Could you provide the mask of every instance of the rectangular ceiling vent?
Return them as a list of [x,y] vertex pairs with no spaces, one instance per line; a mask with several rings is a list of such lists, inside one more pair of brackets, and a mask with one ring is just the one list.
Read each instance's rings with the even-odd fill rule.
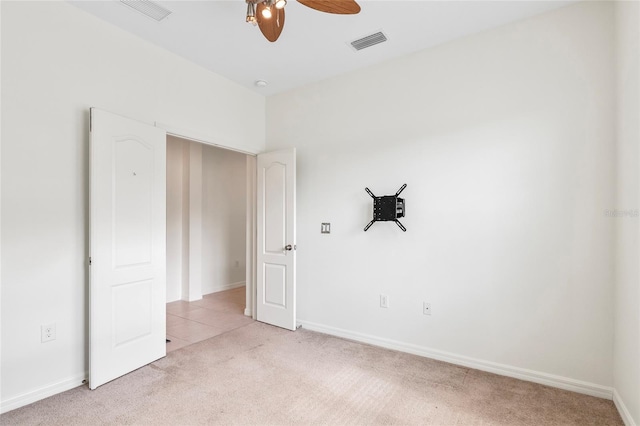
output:
[[350,45],[357,51],[364,49],[383,42],[387,41],[386,35],[381,31],[375,33],[359,39],[351,42]]
[[169,16],[172,12],[154,2],[147,0],[120,0],[121,3],[159,22]]

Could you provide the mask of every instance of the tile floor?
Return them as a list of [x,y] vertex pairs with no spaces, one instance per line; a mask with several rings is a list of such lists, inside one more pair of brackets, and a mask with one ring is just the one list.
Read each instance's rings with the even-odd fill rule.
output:
[[167,345],[167,353],[172,351],[252,323],[253,319],[244,315],[245,301],[245,286],[233,289],[206,295],[201,300],[193,302],[179,301],[168,303],[166,308],[167,316],[167,339],[172,340]]

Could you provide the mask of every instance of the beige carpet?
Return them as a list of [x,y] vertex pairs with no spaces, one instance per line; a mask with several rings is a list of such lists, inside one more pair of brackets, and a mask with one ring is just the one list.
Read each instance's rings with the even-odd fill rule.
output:
[[248,325],[170,353],[167,357],[93,391],[80,387],[0,416],[0,424],[86,425],[101,424],[180,425],[208,424],[337,425],[408,424],[427,425],[621,425],[622,421],[611,401],[587,396],[456,366],[415,356],[360,344],[305,330],[290,332],[258,323]]

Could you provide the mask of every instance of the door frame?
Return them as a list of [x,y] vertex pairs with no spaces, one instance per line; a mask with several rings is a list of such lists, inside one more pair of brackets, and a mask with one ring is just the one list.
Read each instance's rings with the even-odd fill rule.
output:
[[251,149],[245,150],[229,146],[211,135],[205,136],[184,129],[180,129],[165,123],[154,122],[155,126],[165,130],[167,135],[194,142],[240,153],[246,155],[246,171],[247,175],[246,192],[246,254],[245,285],[246,291],[244,315],[256,319],[256,296],[257,298],[256,275],[256,248],[257,244],[256,223],[257,218],[256,213],[257,209],[256,188],[257,155],[260,153]]

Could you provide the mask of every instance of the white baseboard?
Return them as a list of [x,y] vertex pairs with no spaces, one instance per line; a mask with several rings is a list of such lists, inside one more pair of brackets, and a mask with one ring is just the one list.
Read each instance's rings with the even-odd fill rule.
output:
[[637,425],[631,415],[623,401],[616,389],[613,389],[613,401],[624,422],[625,426],[637,426]]
[[56,383],[50,384],[40,388],[0,402],[0,413],[4,413],[46,398],[77,387],[83,385],[83,381],[88,377],[87,373],[83,374],[80,374],[68,379]]
[[237,288],[245,286],[245,281],[240,281],[242,282],[238,282],[229,284],[223,286],[215,287],[209,294],[215,293],[228,290]]
[[613,396],[613,388],[609,387],[550,374],[492,362],[468,357],[434,349],[393,340],[346,330],[302,320],[298,320],[303,328],[364,343],[421,356],[475,369],[532,382],[611,400]]

